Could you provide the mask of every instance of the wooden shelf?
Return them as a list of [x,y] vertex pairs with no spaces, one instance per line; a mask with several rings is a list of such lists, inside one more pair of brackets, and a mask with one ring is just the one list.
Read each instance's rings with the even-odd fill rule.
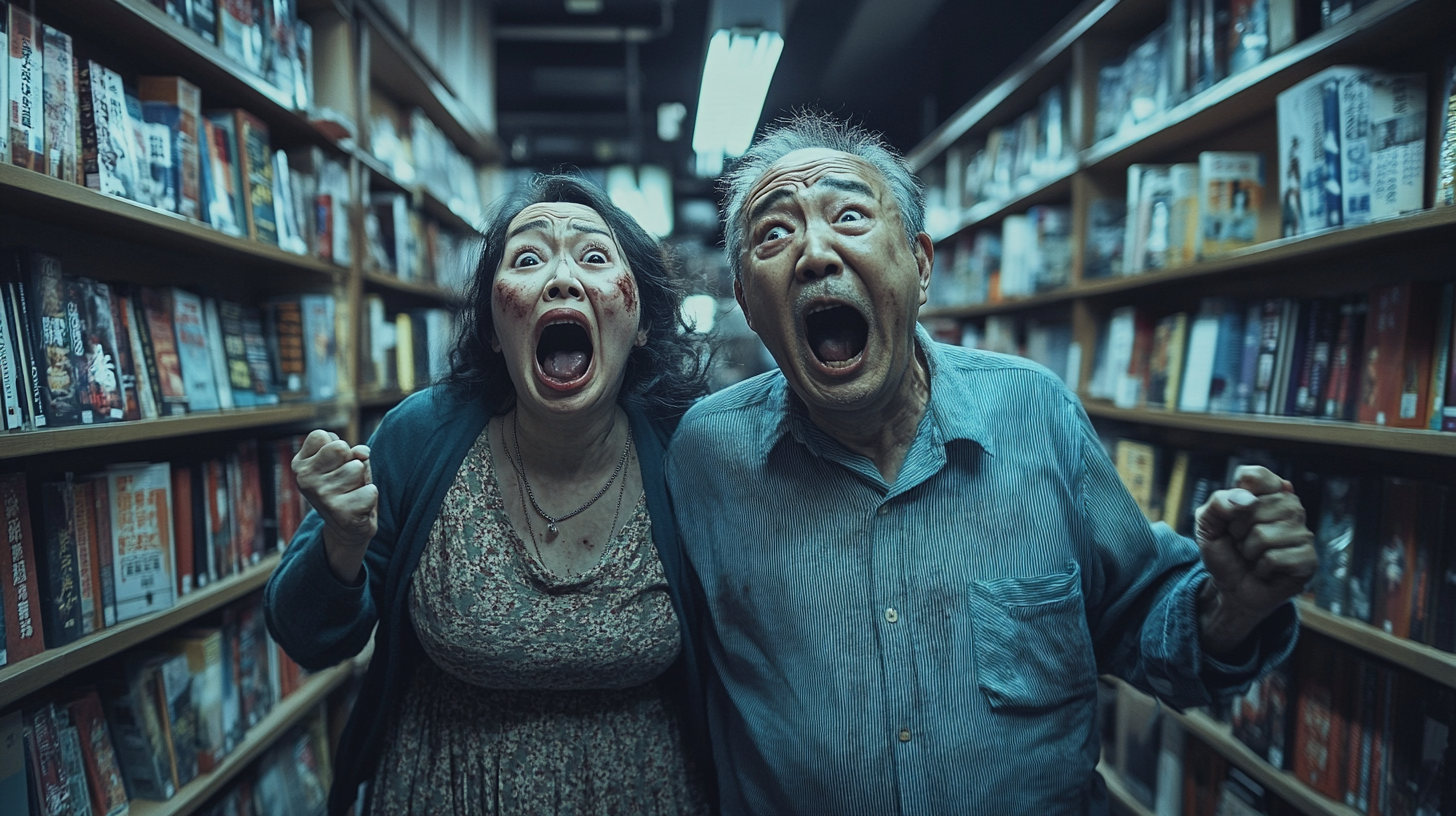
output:
[[1083,151],[1082,166],[1124,165],[1156,157],[1170,148],[1204,139],[1237,123],[1274,109],[1276,95],[1295,83],[1351,56],[1350,49],[1389,34],[1395,27],[1414,23],[1422,6],[1431,11],[1436,4],[1425,0],[1379,0],[1336,25],[1320,31],[1262,62],[1225,79],[1210,88],[1157,115],[1131,132],[1109,138]]
[[277,703],[269,714],[249,730],[244,738],[216,769],[209,773],[201,775],[180,789],[172,799],[165,801],[134,799],[130,804],[131,816],[185,816],[195,811],[259,757],[304,717],[351,677],[355,670],[355,662],[348,661],[310,676],[290,695]]
[[364,150],[356,148],[350,152],[370,174],[369,179],[370,183],[378,181],[378,185],[372,185],[370,189],[381,189],[388,192],[413,193],[411,188],[395,177],[392,170],[379,159],[372,154]]
[[226,578],[182,597],[171,608],[121,623],[84,637],[66,646],[46,650],[37,655],[0,669],[0,709],[73,673],[131,648],[232,602],[263,586],[281,557],[274,552],[237,575]]
[[965,231],[986,222],[1023,211],[1031,206],[1068,200],[1071,194],[1071,179],[1078,169],[1077,162],[1073,158],[1057,173],[1037,181],[1035,186],[1004,201],[994,202],[980,202],[966,209],[963,218],[945,235],[932,238],[936,244],[956,237]]
[[225,234],[199,221],[128,200],[103,194],[95,190],[5,163],[0,163],[0,208],[13,214],[31,216],[40,215],[104,231],[117,237],[219,256],[227,256],[287,271],[291,275],[304,274],[307,286],[325,286],[347,270],[320,259],[290,253],[271,245]]
[[472,223],[442,200],[438,198],[425,187],[421,186],[416,189],[416,199],[420,207],[425,213],[434,218],[447,228],[456,232],[474,235],[481,235],[480,227]]
[[415,298],[444,305],[455,304],[459,299],[458,295],[433,284],[401,280],[387,273],[365,269],[362,274],[364,284],[368,287],[409,295]]
[[1211,278],[1253,274],[1267,275],[1270,270],[1281,268],[1302,268],[1314,261],[1357,253],[1371,255],[1398,242],[1408,246],[1413,242],[1441,240],[1456,234],[1456,207],[1442,207],[1371,223],[1266,242],[1213,259],[1164,271],[1092,280],[1022,299],[939,309],[926,310],[922,316],[964,318],[1032,309],[1082,298],[1102,298],[1124,293],[1179,286]]
[[1164,711],[1178,719],[1186,731],[1198,737],[1266,788],[1285,800],[1302,812],[1314,816],[1360,816],[1358,811],[1332,800],[1313,790],[1289,772],[1276,769],[1233,736],[1228,726],[1217,722],[1202,712],[1192,711],[1183,714],[1165,706]]
[[1359,423],[1284,417],[1190,413],[1145,409],[1123,409],[1099,400],[1083,400],[1088,416],[1157,426],[1246,437],[1342,446],[1451,457],[1456,457],[1456,433],[1391,428]]
[[114,422],[14,433],[0,436],[0,460],[129,443],[263,427],[310,423],[336,423],[342,405],[331,402],[299,403],[268,407],[239,409],[129,422]]
[[154,66],[156,72],[181,75],[202,88],[207,107],[243,107],[267,123],[275,144],[308,143],[340,150],[337,124],[310,121],[306,113],[294,108],[292,96],[282,92],[185,26],[179,24],[158,7],[145,0],[50,0],[48,5],[78,22],[90,33],[115,43],[129,43],[137,57]]
[[1098,773],[1102,776],[1107,788],[1110,801],[1123,812],[1136,816],[1154,816],[1153,811],[1138,801],[1126,787],[1119,773],[1112,767],[1103,762],[1099,762],[1097,766]]
[[1391,635],[1378,628],[1357,620],[1337,615],[1318,607],[1304,599],[1297,599],[1302,626],[1350,645],[1448,686],[1456,687],[1456,654],[1439,650],[1429,646]]
[[480,162],[499,161],[504,153],[495,137],[458,98],[453,95],[405,42],[395,32],[392,27],[370,3],[355,3],[360,18],[368,27],[368,71],[377,85],[402,101],[419,106],[464,154]]

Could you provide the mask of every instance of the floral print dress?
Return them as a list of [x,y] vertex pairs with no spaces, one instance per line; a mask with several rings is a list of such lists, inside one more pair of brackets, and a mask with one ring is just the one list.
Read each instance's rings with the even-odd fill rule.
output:
[[369,808],[373,816],[432,814],[706,814],[706,798],[686,767],[677,719],[654,681],[676,659],[681,647],[679,625],[669,599],[664,571],[654,546],[644,495],[594,567],[583,575],[561,579],[544,568],[510,525],[491,461],[487,428],[473,446],[446,495],[412,580],[409,603],[414,628],[429,660],[419,667],[391,728],[373,782]]

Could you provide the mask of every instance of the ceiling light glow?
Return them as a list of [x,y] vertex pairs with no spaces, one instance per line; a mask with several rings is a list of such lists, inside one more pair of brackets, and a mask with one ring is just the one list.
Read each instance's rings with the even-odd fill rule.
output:
[[783,38],[775,31],[744,31],[723,29],[716,31],[710,41],[704,70],[693,135],[693,148],[697,156],[698,172],[703,175],[716,175],[721,172],[724,158],[741,156],[747,151],[761,115],[768,88],[783,48]]

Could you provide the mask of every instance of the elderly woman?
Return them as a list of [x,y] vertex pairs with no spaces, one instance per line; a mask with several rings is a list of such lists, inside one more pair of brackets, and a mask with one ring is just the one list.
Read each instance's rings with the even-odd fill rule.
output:
[[678,318],[682,297],[654,240],[598,190],[572,177],[543,176],[501,209],[487,230],[485,253],[470,290],[448,381],[409,398],[388,414],[367,447],[319,430],[310,434],[292,464],[301,490],[314,507],[266,587],[266,611],[271,633],[301,665],[317,669],[357,654],[376,631],[373,659],[342,739],[329,811],[346,810],[364,781],[371,814],[706,813],[711,762],[703,729],[697,659],[682,596],[688,578],[660,467],[675,418],[705,389],[701,350]]

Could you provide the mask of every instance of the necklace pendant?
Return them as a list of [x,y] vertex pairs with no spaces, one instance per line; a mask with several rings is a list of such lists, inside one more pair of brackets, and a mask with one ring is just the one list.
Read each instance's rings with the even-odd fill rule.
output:
[[555,523],[549,523],[548,528],[549,532],[553,534],[558,534],[558,529]]

